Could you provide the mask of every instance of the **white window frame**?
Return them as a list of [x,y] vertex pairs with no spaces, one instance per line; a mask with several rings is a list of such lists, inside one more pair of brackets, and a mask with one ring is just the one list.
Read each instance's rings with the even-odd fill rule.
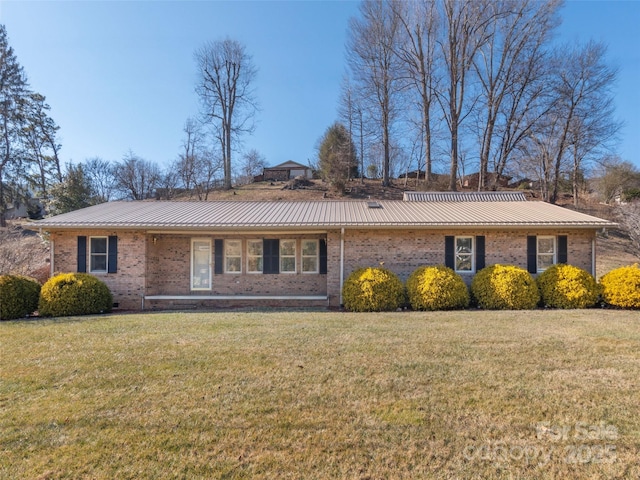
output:
[[[297,249],[297,241],[294,239],[279,239],[279,258],[280,266],[279,264],[280,270],[279,268],[281,274],[293,274],[297,273],[296,257]],[[282,248],[283,242],[293,242],[293,246],[294,250],[292,255],[283,255]],[[294,269],[292,270],[283,270],[283,259],[289,259],[293,257],[294,263],[293,261]]]
[[[263,255],[264,255],[263,244],[263,239],[248,239],[246,242],[247,253],[246,254],[247,257],[246,262],[246,272],[250,274],[262,274],[264,270]],[[261,267],[259,270],[252,270],[250,266],[252,259],[260,259]],[[252,255],[250,246],[254,243],[260,245],[260,255]]]
[[[551,265],[555,265],[557,262],[557,240],[556,236],[546,235],[548,236],[536,236],[536,269],[538,273],[545,271],[546,268],[540,268],[540,256],[552,256],[552,260]],[[553,253],[540,253],[540,240],[543,240],[551,239],[553,243]]]
[[[301,242],[301,269],[303,274],[319,274],[319,239],[302,239]],[[305,243],[311,243],[315,244],[315,249],[316,253],[313,255],[305,255]],[[315,270],[305,270],[305,258],[311,258],[315,259]]]
[[[109,240],[108,236],[93,236],[89,238],[89,273],[108,273],[109,263]],[[105,253],[98,253],[94,254],[92,246],[93,245],[93,241],[99,239],[105,239]],[[93,258],[98,256],[103,256],[105,259],[105,269],[93,269]]]
[[[454,267],[456,273],[475,273],[475,236],[456,236],[454,240],[455,241],[454,248]],[[458,253],[458,239],[471,239],[471,253]],[[471,269],[459,270],[458,267],[458,260],[459,256],[469,257],[470,261]]]
[[[238,239],[224,239],[224,272],[230,274],[242,274],[242,240]],[[230,259],[234,259],[239,257],[239,264],[240,268],[238,271],[230,270],[228,268]],[[239,244],[239,255],[229,255],[228,250],[232,244],[237,244],[235,243]]]
[[[191,241],[190,266],[190,289],[194,291],[210,291],[212,288],[212,243],[210,238],[192,238]],[[196,264],[195,260],[196,244],[200,244],[200,245],[197,251],[207,251],[207,260],[208,278],[206,279],[207,285],[204,286],[195,284],[195,276],[194,276]],[[206,243],[206,248],[200,248],[200,246],[205,246]]]

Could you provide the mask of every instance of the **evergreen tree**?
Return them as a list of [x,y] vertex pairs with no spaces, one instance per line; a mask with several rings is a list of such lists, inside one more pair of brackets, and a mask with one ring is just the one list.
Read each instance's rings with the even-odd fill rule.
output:
[[329,182],[340,191],[343,191],[347,181],[358,176],[358,161],[355,146],[345,126],[337,122],[327,129],[321,141],[318,154],[319,166],[323,179]]
[[61,214],[87,207],[92,205],[98,203],[98,199],[93,190],[90,179],[85,173],[82,165],[78,165],[68,164],[66,173],[63,178],[63,181],[50,188],[51,199],[50,212],[54,214]]
[[5,214],[10,193],[15,188],[9,188],[13,178],[17,179],[22,173],[22,167],[19,137],[22,125],[22,117],[21,113],[28,93],[28,87],[25,74],[8,42],[7,33],[4,25],[0,25],[0,227],[6,226]]

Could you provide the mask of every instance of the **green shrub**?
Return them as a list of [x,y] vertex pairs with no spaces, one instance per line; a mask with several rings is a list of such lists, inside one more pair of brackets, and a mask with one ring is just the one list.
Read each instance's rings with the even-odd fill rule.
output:
[[616,307],[627,308],[640,308],[640,269],[637,264],[629,266],[621,267],[613,270],[604,275],[600,280],[600,284],[602,289],[602,295],[605,302]]
[[449,310],[469,307],[469,291],[462,277],[450,268],[443,266],[427,266],[416,269],[407,280],[407,293],[409,302],[414,310]]
[[598,301],[599,295],[599,288],[593,276],[584,270],[574,266],[562,264],[558,264],[550,267],[540,274],[536,280],[539,288],[543,304],[550,307],[567,309],[570,308],[585,308],[593,306]]
[[38,302],[41,286],[35,279],[19,275],[2,275],[0,278],[0,320],[6,320],[22,318],[34,312],[38,307]]
[[472,294],[479,307],[486,309],[501,310],[508,310],[531,309],[535,308],[540,300],[540,295],[535,280],[526,270],[516,266],[495,264],[479,271],[474,278],[471,286]]
[[58,274],[50,279],[43,285],[40,296],[39,313],[43,316],[66,316],[102,313],[111,311],[113,300],[109,288],[101,281],[92,275],[81,273]]
[[392,272],[383,268],[360,268],[353,271],[346,280],[343,287],[343,300],[344,306],[347,310],[360,312],[375,311],[392,311],[403,305],[405,300],[404,287],[399,278]]

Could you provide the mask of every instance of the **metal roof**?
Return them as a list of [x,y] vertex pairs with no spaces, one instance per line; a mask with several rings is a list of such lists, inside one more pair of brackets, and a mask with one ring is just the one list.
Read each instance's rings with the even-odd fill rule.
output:
[[468,193],[452,192],[403,192],[403,200],[410,202],[504,202],[527,201],[523,192],[472,192]]
[[380,208],[369,208],[367,201],[263,201],[255,202],[235,201],[191,202],[183,201],[120,201],[105,203],[31,223],[29,227],[49,230],[72,229],[95,229],[194,230],[225,229],[229,230],[286,229],[322,229],[348,227],[377,228],[437,228],[476,227],[491,228],[544,227],[597,228],[617,226],[611,222],[543,202],[503,201],[429,202],[379,201]]

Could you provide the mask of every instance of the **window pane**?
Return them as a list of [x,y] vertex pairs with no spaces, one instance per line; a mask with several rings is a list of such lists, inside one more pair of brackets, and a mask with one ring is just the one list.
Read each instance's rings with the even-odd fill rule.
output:
[[537,266],[539,271],[541,271],[545,270],[550,267],[554,264],[554,258],[553,254],[540,254],[542,255],[538,255],[538,264]]
[[465,254],[461,255],[457,255],[456,258],[456,270],[459,271],[472,271],[472,264],[471,255]]
[[107,252],[107,238],[91,238],[91,253],[99,253],[106,254]]
[[317,257],[303,257],[302,262],[302,268],[303,272],[316,272],[318,271],[317,262]]
[[91,263],[90,270],[93,272],[107,272],[107,256],[102,254],[96,254],[98,255],[91,254]]
[[241,270],[241,258],[239,257],[227,257],[226,262],[226,271],[229,272],[240,272]]
[[248,255],[253,256],[262,256],[263,254],[263,242],[260,240],[252,240],[248,241]]
[[280,255],[295,255],[295,240],[281,240],[280,243]]
[[295,257],[281,257],[281,272],[295,272]]
[[471,253],[472,251],[472,239],[467,237],[457,237],[456,240],[456,249],[458,253]]
[[261,256],[254,256],[248,258],[248,271],[251,272],[262,272],[263,270],[263,257]]
[[314,240],[312,241],[303,241],[302,246],[302,255],[305,256],[313,256],[317,255],[318,247],[318,242]]
[[538,253],[545,254],[553,254],[554,252],[554,243],[555,243],[553,238],[538,238]]
[[225,252],[227,256],[241,256],[241,241],[237,240],[226,240],[225,243]]

